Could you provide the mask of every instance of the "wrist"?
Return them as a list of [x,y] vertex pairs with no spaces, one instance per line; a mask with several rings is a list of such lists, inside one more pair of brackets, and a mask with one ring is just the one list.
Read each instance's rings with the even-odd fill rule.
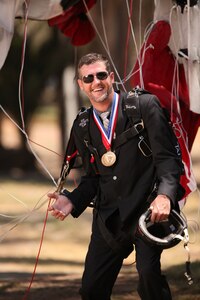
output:
[[73,203],[69,197],[67,197],[71,194],[70,193],[67,189],[63,188],[60,192],[60,195],[62,195],[66,197],[72,206],[71,216],[72,215],[73,216],[75,214],[76,210]]
[[160,197],[162,197],[162,201],[166,203],[166,204],[170,206],[170,209],[174,208],[173,207],[173,203],[170,198],[170,197],[165,194],[159,194]]
[[165,194],[160,194],[158,195],[166,199],[167,200],[171,201],[170,197]]
[[67,189],[63,188],[60,192],[59,194],[64,196],[68,198],[68,196],[70,193]]

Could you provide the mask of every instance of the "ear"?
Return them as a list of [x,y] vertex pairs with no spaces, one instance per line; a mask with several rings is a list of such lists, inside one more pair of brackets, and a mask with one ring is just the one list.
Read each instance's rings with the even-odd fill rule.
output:
[[114,72],[112,72],[111,71],[110,76],[112,83],[114,83]]
[[83,90],[83,84],[81,79],[78,79],[77,82],[79,86],[80,89]]

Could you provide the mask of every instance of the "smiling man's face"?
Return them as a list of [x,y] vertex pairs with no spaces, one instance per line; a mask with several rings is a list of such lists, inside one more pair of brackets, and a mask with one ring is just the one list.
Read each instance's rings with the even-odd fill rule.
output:
[[[80,68],[79,72],[79,76],[78,83],[80,88],[88,97],[92,105],[97,109],[103,105],[103,107],[106,105],[110,106],[111,103],[113,98],[114,93],[113,86],[114,78],[114,74],[113,72],[109,73],[106,69],[105,63],[102,61],[98,61],[94,63],[89,65],[84,65]],[[87,79],[89,76],[91,82],[85,82],[85,78]]]

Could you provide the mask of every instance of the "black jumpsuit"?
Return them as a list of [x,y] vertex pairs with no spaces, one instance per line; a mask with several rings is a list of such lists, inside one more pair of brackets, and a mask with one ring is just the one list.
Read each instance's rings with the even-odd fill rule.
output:
[[[83,275],[82,286],[80,293],[83,300],[109,300],[111,296],[113,286],[122,265],[123,259],[131,252],[133,248],[131,239],[126,242],[126,253],[121,254],[114,251],[108,244],[103,236],[98,224],[98,217],[102,220],[117,239],[122,229],[137,221],[138,217],[141,212],[151,191],[156,177],[158,184],[158,194],[163,194],[168,196],[171,200],[172,206],[176,206],[177,192],[179,185],[181,170],[174,145],[171,140],[171,136],[166,118],[157,98],[154,95],[146,94],[141,97],[140,104],[140,108],[146,131],[146,139],[150,145],[152,152],[152,156],[144,156],[138,146],[139,138],[136,136],[120,146],[115,151],[117,159],[115,164],[110,167],[104,167],[99,159],[106,151],[101,138],[101,134],[94,121],[93,114],[89,113],[89,129],[90,143],[99,155],[94,155],[94,159],[91,160],[91,154],[88,148],[84,142],[84,138],[80,133],[80,125],[78,119],[74,122],[72,130],[77,148],[82,158],[86,175],[83,176],[79,186],[68,195],[74,205],[73,217],[78,217],[86,208],[91,201],[96,197],[97,209],[94,214],[91,239],[85,263],[85,270]],[[157,300],[171,299],[170,291],[167,283],[161,274],[160,257],[162,250],[160,247],[147,244],[138,237],[134,237],[134,241],[136,253],[136,265],[139,276],[138,292],[142,300]],[[130,127],[130,123],[124,110],[124,104],[123,99],[126,95],[120,91],[120,97],[116,130],[116,136],[118,136]]]

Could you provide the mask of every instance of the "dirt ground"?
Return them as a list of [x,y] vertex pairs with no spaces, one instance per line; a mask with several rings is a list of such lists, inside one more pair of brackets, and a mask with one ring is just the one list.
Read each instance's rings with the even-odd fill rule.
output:
[[[46,179],[21,175],[15,171],[12,178],[0,178],[0,185],[1,206],[0,213],[0,265],[0,300],[79,300],[78,293],[85,256],[90,235],[91,213],[90,207],[79,219],[69,218],[62,223],[48,216],[44,237],[34,278],[30,291],[27,292],[34,270],[39,249],[48,201],[45,193],[56,188],[50,178]],[[191,268],[194,281],[193,285],[188,285],[184,275],[187,253],[182,243],[171,249],[164,251],[162,258],[163,271],[167,276],[171,287],[174,300],[200,300],[200,250],[199,219],[200,195],[196,192],[188,198],[184,211],[189,221],[191,244],[189,245],[191,258]],[[139,299],[136,292],[137,280],[137,273],[134,263],[134,251],[125,262],[114,288],[112,300],[135,300]],[[42,123],[37,123],[33,128],[32,139],[50,148],[59,152],[57,140],[59,135],[58,129],[49,123],[48,129],[51,133],[51,139],[45,139],[47,125]],[[59,174],[59,157],[52,153],[47,154],[46,150],[34,147],[53,175]],[[200,182],[199,169],[200,165],[199,142],[196,142],[192,153],[196,180]],[[76,172],[69,179],[75,178],[73,185],[76,185]]]
[[[0,254],[1,267],[0,276],[0,300],[47,300],[51,299],[60,300],[79,300],[78,291],[80,287],[81,276],[83,269],[83,264],[88,242],[90,235],[91,212],[89,208],[77,221],[71,218],[63,222],[58,222],[49,215],[46,227],[45,234],[39,259],[31,289],[27,292],[32,277],[41,238],[42,231],[44,223],[45,205],[41,209],[16,228],[9,233],[1,243]],[[187,259],[187,253],[184,249],[182,243],[171,249],[164,251],[162,259],[163,270],[169,281],[172,291],[173,299],[182,300],[195,300],[200,299],[200,245],[199,232],[191,233],[191,243],[190,247],[191,261],[191,269],[194,282],[193,285],[188,285],[184,275],[185,269],[185,262]],[[113,291],[113,300],[128,300],[139,299],[136,290],[138,277],[134,263],[134,252],[126,259]],[[188,210],[187,216],[194,220],[196,213],[196,200],[194,196],[190,203],[193,208]],[[25,189],[30,189],[32,184],[25,185]],[[42,185],[38,189],[48,188]]]

